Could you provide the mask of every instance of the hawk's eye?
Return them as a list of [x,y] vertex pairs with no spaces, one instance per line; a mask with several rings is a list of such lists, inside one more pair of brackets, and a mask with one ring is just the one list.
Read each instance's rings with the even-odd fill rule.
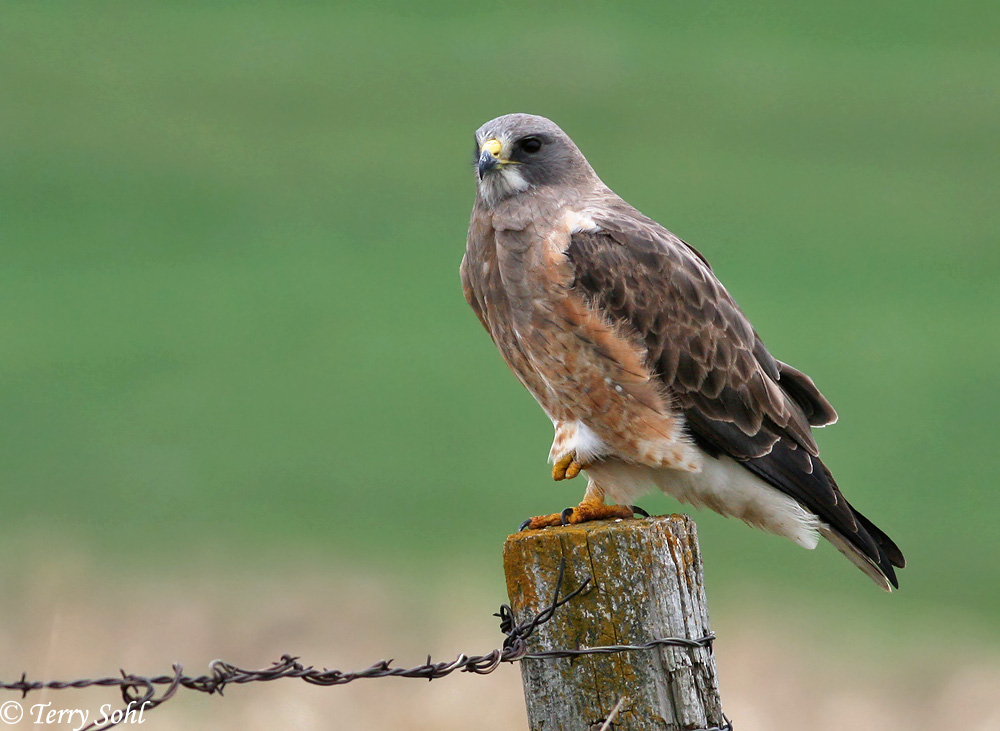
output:
[[533,154],[538,152],[542,145],[542,141],[536,137],[528,137],[520,140],[520,146],[522,150],[529,154]]

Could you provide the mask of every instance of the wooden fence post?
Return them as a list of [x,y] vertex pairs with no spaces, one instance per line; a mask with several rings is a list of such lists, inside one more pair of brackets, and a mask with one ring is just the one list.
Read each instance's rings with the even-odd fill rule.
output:
[[[529,652],[622,644],[639,644],[664,637],[699,638],[710,633],[701,559],[694,522],[686,516],[674,515],[646,519],[592,523],[516,533],[508,537],[504,547],[504,563],[509,599],[518,622],[549,605],[562,558],[566,564],[563,594],[576,587],[589,576],[593,579],[585,592],[557,610],[553,618],[538,628],[529,640]],[[521,665],[530,731],[599,731],[617,705],[618,711],[608,728],[617,731],[674,731],[720,727],[724,724],[714,659],[709,648],[660,647],[648,650],[556,659],[523,659]]]

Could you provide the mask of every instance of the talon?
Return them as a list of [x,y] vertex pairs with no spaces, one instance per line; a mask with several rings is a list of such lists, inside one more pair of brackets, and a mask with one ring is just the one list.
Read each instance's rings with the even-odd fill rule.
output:
[[552,470],[552,476],[555,481],[566,479],[568,469],[574,460],[572,452],[569,454],[565,455],[554,464]]
[[552,476],[554,480],[559,481],[566,479],[572,479],[579,475],[581,471],[589,465],[579,462],[574,451],[561,457],[553,466],[552,471]]
[[546,515],[536,516],[525,521],[521,525],[518,531],[529,530],[537,530],[545,528],[572,525],[598,520],[623,519],[630,519],[638,515],[645,517],[651,517],[640,507],[629,505],[605,505],[602,500],[598,500],[585,498],[578,506],[565,508],[562,512]]

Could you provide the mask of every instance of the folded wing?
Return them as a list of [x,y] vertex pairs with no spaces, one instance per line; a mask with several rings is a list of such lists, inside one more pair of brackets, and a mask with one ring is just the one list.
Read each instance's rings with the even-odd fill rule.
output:
[[771,356],[742,312],[698,252],[664,228],[622,203],[592,217],[599,230],[573,234],[566,253],[575,271],[573,287],[597,310],[644,346],[649,368],[654,371],[684,414],[691,437],[711,456],[728,455],[818,516],[832,531],[834,544],[880,584],[882,577],[897,586],[893,566],[903,567],[903,556],[892,541],[848,504],[822,461],[810,428],[836,422],[836,413],[808,376]]

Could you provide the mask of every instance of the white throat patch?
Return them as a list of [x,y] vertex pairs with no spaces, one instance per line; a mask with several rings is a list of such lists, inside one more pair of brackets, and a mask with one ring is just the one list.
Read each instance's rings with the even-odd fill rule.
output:
[[531,187],[514,164],[508,164],[487,173],[479,183],[479,189],[483,198],[487,205],[492,206],[504,198],[526,191]]

